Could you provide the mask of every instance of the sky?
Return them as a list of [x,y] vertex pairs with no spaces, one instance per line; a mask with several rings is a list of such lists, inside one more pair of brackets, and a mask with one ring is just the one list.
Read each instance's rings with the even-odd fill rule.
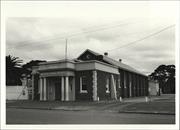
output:
[[69,59],[76,58],[86,49],[90,49],[101,54],[108,51],[108,56],[116,60],[122,59],[122,62],[129,65],[145,74],[149,74],[153,72],[155,68],[162,64],[175,64],[175,31],[176,23],[177,3],[161,1],[157,2],[150,2],[146,1],[136,2],[130,1],[126,2],[52,2],[26,3],[28,2],[13,3],[5,4],[4,9],[6,16],[6,55],[10,55],[21,58],[25,63],[31,60],[45,60],[50,61],[63,59],[65,55],[65,39],[67,39],[68,57]]

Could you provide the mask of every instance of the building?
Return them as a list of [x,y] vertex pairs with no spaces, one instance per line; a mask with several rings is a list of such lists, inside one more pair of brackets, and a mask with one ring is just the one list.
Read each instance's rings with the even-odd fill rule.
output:
[[121,60],[117,61],[109,58],[107,52],[103,55],[97,53],[87,49],[77,58],[72,60],[63,60],[47,62],[39,63],[39,65],[33,67],[32,73],[32,77],[33,99],[36,100],[40,100],[44,101],[49,100],[72,101],[77,100],[87,100],[91,101],[106,100],[118,100],[120,97],[125,98],[131,97],[144,96],[148,95],[148,80],[147,76],[143,74],[129,66],[121,62]]

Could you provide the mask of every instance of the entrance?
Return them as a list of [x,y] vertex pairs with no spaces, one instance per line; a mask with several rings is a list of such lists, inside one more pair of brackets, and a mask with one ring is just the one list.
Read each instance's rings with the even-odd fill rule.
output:
[[55,85],[55,100],[61,100],[61,83],[60,82],[56,82]]

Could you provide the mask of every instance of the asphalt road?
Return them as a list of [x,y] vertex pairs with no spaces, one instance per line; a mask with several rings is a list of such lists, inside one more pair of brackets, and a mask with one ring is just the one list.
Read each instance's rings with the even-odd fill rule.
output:
[[7,108],[6,111],[6,123],[9,124],[174,124],[175,122],[175,116],[173,115],[168,115],[148,114],[133,114],[112,112],[102,111],[73,111],[53,110],[48,110],[28,109]]

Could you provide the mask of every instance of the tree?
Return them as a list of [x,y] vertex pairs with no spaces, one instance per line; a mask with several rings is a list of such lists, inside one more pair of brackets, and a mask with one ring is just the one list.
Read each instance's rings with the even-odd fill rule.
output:
[[29,75],[31,75],[33,65],[34,66],[38,66],[38,64],[42,62],[47,62],[43,60],[31,60],[31,61],[27,63],[22,66],[23,68],[23,70],[24,74]]
[[163,93],[175,93],[175,65],[161,65],[155,69],[154,72],[149,75],[150,78],[154,80],[158,80],[159,82],[160,88],[161,88]]
[[22,72],[21,64],[23,61],[18,58],[20,57],[14,57],[10,55],[9,55],[7,56],[6,57],[6,85],[21,85],[21,80],[20,80]]

